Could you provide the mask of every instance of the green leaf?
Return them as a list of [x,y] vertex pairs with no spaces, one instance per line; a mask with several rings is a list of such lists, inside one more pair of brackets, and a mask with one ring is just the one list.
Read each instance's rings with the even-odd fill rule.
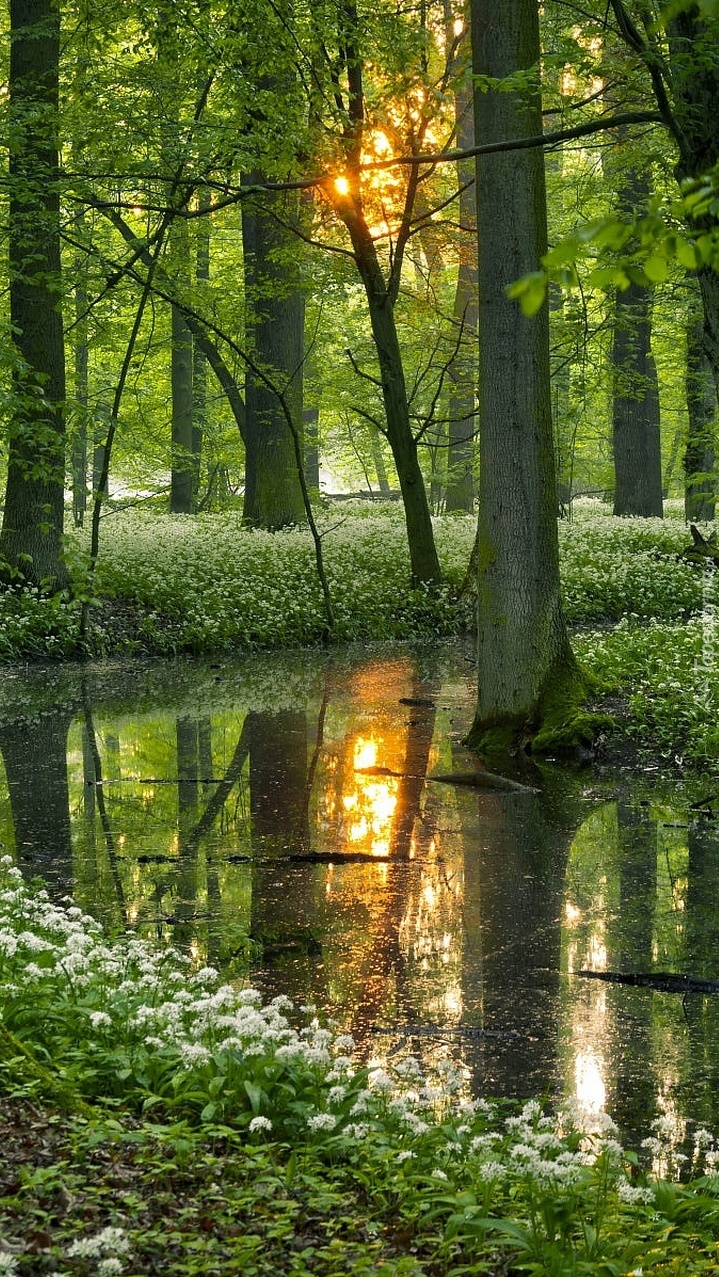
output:
[[537,313],[545,301],[547,289],[547,275],[543,272],[534,272],[513,283],[507,290],[507,294],[510,299],[518,300],[524,314],[529,317]]
[[669,265],[666,258],[656,253],[646,259],[643,264],[644,273],[650,282],[654,284],[663,283],[668,278],[670,271]]
[[675,251],[677,259],[682,266],[689,270],[694,270],[697,266],[697,255],[693,245],[689,241],[677,237]]
[[259,1113],[262,1094],[261,1088],[252,1082],[245,1080],[244,1084],[244,1088],[250,1101],[251,1106],[254,1113]]

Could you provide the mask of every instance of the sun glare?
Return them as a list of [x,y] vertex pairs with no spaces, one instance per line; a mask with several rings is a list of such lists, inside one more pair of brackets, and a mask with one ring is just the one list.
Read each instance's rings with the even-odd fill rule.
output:
[[350,189],[350,185],[348,180],[345,176],[336,177],[334,184],[337,193],[342,196],[348,196]]

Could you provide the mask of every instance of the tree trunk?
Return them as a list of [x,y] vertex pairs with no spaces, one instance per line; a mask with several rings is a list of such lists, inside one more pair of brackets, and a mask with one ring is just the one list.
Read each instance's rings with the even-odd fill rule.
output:
[[658,383],[655,363],[650,350],[651,332],[652,290],[633,281],[627,289],[616,292],[612,357],[613,377],[613,447],[615,480],[614,515],[663,516]]
[[[193,390],[192,459],[193,502],[192,509],[196,512],[200,481],[203,444],[208,420],[207,401],[207,372],[208,360],[205,351],[199,347],[196,337],[190,328],[193,339],[193,368],[192,372]],[[195,276],[198,287],[202,287],[210,280],[210,224],[209,215],[199,219],[196,233],[197,237]],[[199,205],[200,209],[208,209],[210,200],[209,191],[201,191]]]
[[[716,127],[717,105],[719,98],[719,19],[716,14],[708,16],[695,4],[681,7],[669,22],[667,28],[671,77],[672,105],[681,132],[680,157],[676,169],[677,180],[700,177],[710,172],[719,160],[719,132]],[[712,370],[716,386],[719,394],[719,273],[710,267],[704,267],[697,272],[702,300],[704,322],[703,329],[704,352]],[[691,224],[694,228],[715,233],[719,224],[719,218],[715,213]]]
[[62,321],[57,129],[60,21],[58,8],[49,0],[10,0],[10,184],[9,225],[10,314],[17,360],[13,373],[13,411],[8,440],[8,471],[0,553],[12,575],[19,573],[34,584],[64,585],[68,577],[62,560],[65,454],[65,369]]
[[[75,313],[74,368],[75,377],[74,396],[76,417],[72,445],[72,475],[73,519],[76,527],[82,527],[87,507],[87,459],[88,386],[89,352],[86,315],[88,302],[87,279],[87,256],[83,253],[75,261],[75,287],[74,291]],[[80,211],[76,223],[79,236],[83,235],[85,222],[84,211]]]
[[[550,393],[548,315],[546,303],[535,317],[528,319],[506,295],[509,284],[537,269],[547,246],[543,157],[539,150],[520,150],[477,157],[477,191],[479,246],[480,420],[480,481],[478,615],[479,704],[468,742],[481,752],[502,754],[543,727],[533,747],[546,748],[578,699],[581,679],[569,645],[560,602],[555,476]],[[472,0],[473,63],[475,75],[503,78],[517,71],[537,66],[539,59],[539,30],[536,0]],[[475,93],[476,138],[481,144],[542,133],[541,96],[491,91]]]
[[372,460],[374,465],[379,491],[382,496],[390,496],[391,489],[384,458],[380,436],[371,426],[370,428],[370,444],[372,455]]
[[313,496],[318,497],[320,492],[320,469],[318,428],[319,424],[319,409],[315,406],[303,408],[304,452],[305,477],[308,489]]
[[704,345],[703,318],[690,310],[687,328],[687,351],[686,392],[689,427],[684,460],[685,480],[685,511],[688,522],[713,521],[715,514],[716,476],[715,469],[715,451],[717,408],[717,392]]
[[365,288],[375,348],[379,365],[388,441],[394,458],[404,509],[413,582],[417,584],[438,584],[441,580],[441,571],[435,545],[429,503],[418,458],[417,445],[411,428],[404,370],[392,299],[384,279],[373,241],[361,210],[355,207],[339,211],[351,237],[356,262]]
[[[612,356],[613,386],[612,434],[615,478],[614,515],[663,516],[658,381],[651,345],[653,289],[632,281],[627,289],[617,290],[615,302]],[[648,182],[633,169],[620,175],[617,201],[620,211],[631,216],[646,206],[650,193]]]
[[[464,327],[462,343],[450,367],[449,429],[445,507],[447,512],[460,511],[472,512],[474,503],[473,457],[477,419],[475,401],[477,374],[478,269],[476,225],[476,199],[472,161],[458,163],[457,168],[460,187],[459,218],[462,229],[459,242],[460,257],[453,313],[455,325]],[[457,144],[462,150],[474,146],[474,122],[470,87],[463,84],[455,96],[455,116],[457,128]]]
[[293,271],[297,245],[279,219],[293,218],[294,212],[285,195],[265,196],[262,207],[247,199],[242,206],[243,248],[246,307],[246,343],[259,370],[266,376],[267,381],[248,368],[245,386],[246,473],[243,516],[246,523],[272,530],[304,522],[305,513],[292,436],[282,403],[283,398],[299,435],[302,431],[302,382],[304,299]]
[[172,456],[170,506],[170,513],[189,514],[193,512],[194,481],[193,450],[193,347],[192,336],[179,306],[171,305],[172,325],[171,385],[172,395]]

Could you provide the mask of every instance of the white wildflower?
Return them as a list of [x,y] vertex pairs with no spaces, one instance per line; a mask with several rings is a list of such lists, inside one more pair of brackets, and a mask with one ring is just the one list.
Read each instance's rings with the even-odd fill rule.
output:
[[651,1188],[632,1185],[625,1181],[620,1181],[617,1187],[617,1193],[620,1200],[627,1204],[632,1204],[643,1203],[648,1204],[654,1202],[654,1193]]
[[116,1257],[108,1257],[99,1261],[96,1271],[97,1277],[116,1277],[124,1271],[122,1262]]
[[93,1029],[110,1026],[112,1022],[111,1016],[106,1012],[97,1010],[90,1014],[90,1019]]
[[307,1117],[307,1126],[311,1131],[332,1130],[336,1127],[337,1119],[334,1115],[327,1113],[319,1113]]
[[130,1249],[130,1242],[123,1229],[116,1227],[107,1227],[98,1233],[85,1238],[81,1238],[72,1243],[66,1252],[68,1257],[84,1257],[93,1258],[113,1253],[117,1255],[127,1254]]
[[248,1130],[251,1132],[262,1131],[268,1131],[272,1129],[272,1121],[266,1116],[259,1115],[251,1119]]
[[341,1034],[336,1037],[334,1043],[334,1049],[340,1052],[354,1051],[355,1047],[355,1042],[352,1036],[348,1034]]

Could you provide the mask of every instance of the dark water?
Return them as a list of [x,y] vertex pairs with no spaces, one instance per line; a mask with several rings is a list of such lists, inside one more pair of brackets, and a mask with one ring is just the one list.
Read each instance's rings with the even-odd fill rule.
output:
[[57,896],[72,891],[80,905],[115,927],[171,940],[232,975],[247,976],[269,996],[283,991],[332,1015],[374,1056],[406,1048],[429,1059],[448,1058],[464,1063],[478,1093],[572,1095],[610,1111],[631,1143],[647,1135],[653,1118],[663,1116],[679,1145],[692,1121],[719,1130],[719,996],[681,995],[582,979],[577,971],[674,972],[719,979],[719,824],[690,811],[684,794],[650,777],[549,768],[533,777],[539,793],[499,793],[430,779],[477,767],[460,743],[473,714],[474,672],[469,651],[444,646],[433,650],[263,656],[223,665],[192,664],[5,673],[0,691],[0,838],[27,876],[42,875]]

